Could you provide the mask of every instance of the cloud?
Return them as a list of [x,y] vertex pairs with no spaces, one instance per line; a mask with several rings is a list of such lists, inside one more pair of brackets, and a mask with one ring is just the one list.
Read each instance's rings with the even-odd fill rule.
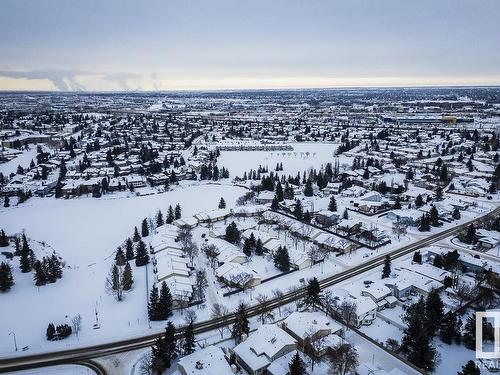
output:
[[0,70],[0,76],[14,78],[37,79],[48,79],[58,90],[63,91],[85,90],[85,87],[77,82],[75,78],[78,75],[82,75],[95,74],[86,71],[74,70],[40,70],[22,71]]
[[131,90],[131,88],[129,84],[128,85],[128,80],[132,78],[137,78],[140,76],[139,75],[128,73],[115,73],[111,74],[103,74],[102,77],[105,80],[112,82],[117,83],[122,90],[127,91]]
[[49,69],[47,70],[15,71],[13,70],[0,70],[0,77],[4,77],[26,79],[45,79],[49,81],[60,91],[85,91],[87,90],[86,86],[79,81],[79,78],[83,76],[93,77],[102,79],[106,81],[116,83],[120,89],[125,91],[132,90],[128,83],[128,79],[140,77],[138,75],[129,73],[111,73],[113,74],[95,72],[82,70],[53,70]]

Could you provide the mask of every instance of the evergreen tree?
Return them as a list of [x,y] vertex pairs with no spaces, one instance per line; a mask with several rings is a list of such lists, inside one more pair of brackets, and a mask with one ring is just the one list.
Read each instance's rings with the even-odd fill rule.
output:
[[146,218],[142,220],[141,233],[142,237],[146,237],[149,236],[149,228],[148,223]]
[[175,214],[173,209],[171,205],[170,205],[168,209],[167,217],[166,222],[167,224],[171,224],[175,219]]
[[467,231],[465,237],[466,241],[465,242],[469,244],[475,244],[477,241],[477,237],[476,230],[474,224],[469,224],[468,228],[467,226]]
[[22,239],[22,246],[20,252],[20,268],[23,273],[31,272],[32,268],[32,264],[30,258],[31,254],[31,250],[27,241],[27,239],[24,233],[23,232]]
[[275,196],[278,202],[280,202],[284,200],[284,194],[282,186],[280,182],[278,181],[276,185],[275,191],[276,195]]
[[455,208],[452,213],[452,216],[454,220],[459,220],[461,218],[461,214],[458,208]]
[[384,266],[382,272],[382,279],[388,278],[390,276],[391,272],[391,262],[390,255],[386,255],[384,262]]
[[123,274],[123,289],[126,291],[130,290],[132,288],[133,282],[133,276],[131,267],[129,262],[126,262]]
[[331,195],[328,207],[328,211],[329,210],[333,212],[336,212],[337,210],[337,203],[335,197],[336,196]]
[[422,256],[420,252],[420,250],[419,252],[418,250],[414,252],[413,257],[413,262],[417,263],[422,264]]
[[283,272],[289,271],[290,269],[290,261],[288,251],[286,247],[287,246],[279,246],[274,255],[274,264],[276,268]]
[[427,329],[429,336],[433,337],[437,331],[440,325],[443,318],[444,312],[444,305],[437,290],[433,289],[428,295],[426,299],[425,306],[426,311],[425,316],[427,323]]
[[438,268],[443,268],[443,260],[441,255],[438,254],[434,257],[433,262],[433,266],[434,266]]
[[139,234],[137,227],[134,227],[133,241],[136,242],[140,241],[141,240],[141,236]]
[[415,337],[412,349],[408,355],[408,360],[415,365],[423,369],[428,372],[432,372],[435,370],[436,350],[432,345],[432,340],[429,335],[425,331],[425,329],[423,329],[417,333]]
[[476,340],[476,323],[474,315],[470,315],[467,319],[464,327],[463,336],[463,340],[464,344],[468,349],[475,350]]
[[172,315],[173,299],[170,290],[164,280],[161,285],[159,298],[158,303],[158,315],[161,320],[165,320]]
[[119,270],[117,264],[113,265],[111,273],[112,289],[115,291],[117,291],[121,289],[121,279]]
[[443,191],[441,186],[439,184],[436,189],[436,198],[437,200],[441,200],[443,197]]
[[9,242],[5,233],[4,230],[0,230],[0,247],[5,247],[9,246]]
[[183,337],[183,344],[182,349],[183,355],[188,355],[194,352],[195,346],[195,336],[194,331],[193,322],[190,322],[188,326],[185,329]]
[[4,198],[4,207],[10,207],[10,200],[9,196],[6,195]]
[[313,188],[311,179],[308,179],[305,186],[304,191],[304,195],[309,197],[313,196]]
[[245,239],[243,249],[243,253],[247,256],[251,256],[252,249],[253,247],[251,243],[250,239],[246,238],[248,239]]
[[175,335],[176,335],[176,331],[174,326],[172,322],[168,321],[165,332],[165,352],[167,361],[167,368],[171,366],[171,362],[177,355],[177,345]]
[[145,243],[141,240],[137,243],[136,250],[136,255],[135,262],[136,266],[143,266],[149,263],[149,256]]
[[219,202],[218,207],[219,209],[223,209],[226,208],[226,203],[223,197],[221,197]]
[[347,207],[344,211],[343,215],[343,219],[348,220],[349,218]]
[[271,206],[271,210],[278,210],[279,208],[279,202],[276,195],[275,195],[272,201]]
[[448,173],[448,169],[446,165],[447,164],[443,164],[440,171],[440,181],[446,183],[449,179]]
[[415,206],[418,208],[422,207],[424,204],[422,196],[419,194],[418,194],[415,201]]
[[297,351],[289,364],[289,375],[304,375],[306,374],[306,370],[305,365]]
[[164,223],[163,215],[161,211],[162,210],[158,210],[156,217],[156,223],[157,227],[164,225],[165,221]]
[[182,212],[180,204],[177,204],[175,207],[175,211],[174,216],[175,220],[177,220],[181,218]]
[[124,266],[126,262],[125,254],[124,254],[122,249],[120,248],[122,247],[118,247],[117,251],[115,255],[115,264],[119,266]]
[[46,336],[48,341],[54,340],[56,336],[56,331],[53,323],[49,323],[46,332]]
[[61,198],[63,195],[62,187],[62,183],[58,179],[55,189],[55,198]]
[[427,214],[423,214],[420,220],[420,222],[418,230],[422,232],[425,231],[430,231],[430,219],[428,215]]
[[308,280],[308,282],[305,299],[304,298],[304,303],[306,306],[315,308],[321,305],[321,290],[320,285],[316,277],[313,278]]
[[393,209],[401,209],[402,205],[401,207],[400,197],[398,196],[397,195],[395,202],[394,206],[393,204]]
[[429,213],[430,224],[435,227],[440,226],[439,217],[438,211],[434,205],[432,205],[432,206]]
[[448,251],[443,257],[443,263],[444,269],[448,271],[452,271],[456,268],[458,264],[458,260],[460,256],[460,255],[457,250],[453,250],[455,251]]
[[447,344],[451,344],[453,339],[457,337],[461,334],[458,328],[458,324],[457,317],[455,313],[449,310],[444,316],[441,322],[440,332],[440,336],[442,341]]
[[129,260],[133,259],[135,255],[134,254],[133,242],[132,241],[130,238],[127,238],[125,247],[126,249],[126,253],[125,255],[127,260]]
[[462,367],[462,371],[458,372],[458,375],[480,375],[481,373],[480,368],[476,365],[474,361],[470,360],[463,366]]
[[301,201],[297,199],[295,202],[295,206],[293,214],[297,220],[302,221],[303,217],[303,210]]
[[169,321],[166,327],[164,336],[157,338],[152,348],[152,369],[155,374],[162,374],[166,369],[170,368],[172,360],[176,357],[177,353],[176,349],[177,345],[175,337],[175,328],[173,324]]
[[264,252],[264,250],[262,242],[260,238],[258,238],[256,242],[255,249],[255,254],[259,256],[262,256]]
[[9,290],[14,284],[14,280],[12,274],[12,270],[9,264],[5,262],[1,262],[0,265],[0,292],[5,292]]
[[237,341],[235,342],[240,342],[242,338],[243,334],[249,335],[248,334],[250,330],[248,318],[245,305],[242,303],[240,303],[237,309],[235,316],[235,321],[232,328],[232,337]]
[[160,320],[159,317],[158,311],[159,297],[158,289],[156,285],[153,285],[149,296],[148,311],[148,315],[150,320],[153,321]]
[[235,244],[239,242],[240,240],[240,232],[235,222],[233,220],[226,228],[225,237],[228,242]]
[[52,255],[48,260],[48,265],[49,271],[47,276],[49,282],[54,282],[58,279],[62,278],[62,274],[63,274],[61,263],[58,257],[54,254],[52,254]]
[[432,344],[432,337],[430,336],[426,326],[427,322],[425,318],[426,314],[425,302],[422,297],[418,302],[408,308],[404,317],[403,316],[403,321],[407,324],[407,328],[405,328],[401,346],[401,350],[408,355],[408,360],[415,365],[427,371],[432,372],[435,366],[435,357],[436,351]]
[[151,370],[152,374],[162,374],[166,370],[165,355],[164,351],[165,343],[165,337],[158,337],[155,341],[151,349]]

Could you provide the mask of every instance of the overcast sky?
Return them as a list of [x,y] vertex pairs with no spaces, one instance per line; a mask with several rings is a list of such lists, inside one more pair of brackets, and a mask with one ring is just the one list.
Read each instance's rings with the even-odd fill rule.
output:
[[495,0],[328,0],[299,1],[295,0],[194,0],[28,0],[0,0],[0,90],[140,90],[302,87],[500,84],[500,0]]

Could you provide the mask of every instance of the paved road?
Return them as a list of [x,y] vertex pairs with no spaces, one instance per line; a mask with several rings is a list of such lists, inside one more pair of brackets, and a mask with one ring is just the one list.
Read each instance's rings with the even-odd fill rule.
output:
[[[64,364],[85,364],[96,365],[92,359],[136,349],[144,348],[150,346],[161,333],[155,333],[140,337],[91,346],[34,355],[14,357],[0,360],[0,373],[12,371]],[[322,289],[332,286],[383,264],[386,255],[389,254],[394,259],[407,255],[419,249],[439,241],[464,229],[471,223],[477,223],[485,219],[500,215],[500,206],[489,213],[478,218],[429,236],[412,244],[407,245],[371,259],[364,263],[319,281]],[[305,288],[299,288],[280,297],[271,299],[263,306],[255,305],[247,309],[249,316],[256,316],[265,311],[272,310],[295,301],[302,299],[305,293]],[[226,326],[233,323],[235,315],[231,313],[224,317],[194,324],[196,334],[214,330],[222,326]],[[104,374],[103,369],[94,369],[99,375]],[[183,327],[179,327],[178,336],[182,335]]]

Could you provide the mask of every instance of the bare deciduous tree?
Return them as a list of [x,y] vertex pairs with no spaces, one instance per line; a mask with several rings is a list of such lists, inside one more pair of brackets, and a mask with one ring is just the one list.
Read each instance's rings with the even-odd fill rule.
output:
[[393,222],[392,227],[392,231],[394,235],[396,235],[398,240],[402,237],[406,235],[407,231],[407,225],[403,224],[399,219],[397,221]]
[[190,309],[189,309],[185,311],[184,315],[184,319],[186,323],[186,325],[188,325],[192,323],[194,324],[197,320],[197,315],[195,311]]
[[338,308],[338,311],[344,323],[347,325],[346,330],[348,330],[349,326],[353,326],[356,325],[357,319],[357,306],[355,302],[344,299],[341,303]]
[[216,258],[220,251],[218,249],[214,244],[209,244],[211,245],[204,245],[202,249],[209,260],[209,263],[212,269],[214,269],[216,265],[217,261]]
[[123,284],[123,271],[121,266],[114,265],[111,270],[107,278],[106,279],[105,288],[107,292],[115,297],[117,301],[121,301],[123,298],[124,285]]
[[397,353],[399,350],[400,346],[399,342],[395,339],[392,338],[388,338],[386,341],[385,346],[387,348],[393,352]]
[[268,295],[259,294],[256,298],[256,299],[258,303],[257,307],[258,311],[258,314],[260,317],[262,324],[265,324],[267,318],[271,321],[275,318],[271,311],[267,309],[268,305],[268,300],[270,299],[266,296]]
[[326,255],[326,254],[322,248],[314,245],[310,247],[307,253],[309,258],[311,259],[312,263],[313,264],[321,260],[325,259]]
[[[218,319],[223,318],[229,314],[229,311],[227,307],[223,305],[216,303],[212,306],[211,313],[211,318],[214,319]],[[229,328],[225,326],[227,325],[223,325],[218,328],[218,330],[221,336],[223,339],[224,331]]]
[[203,299],[205,291],[208,286],[208,282],[205,270],[199,270],[196,272],[195,287],[195,293],[198,300],[200,301]]
[[459,307],[462,307],[463,303],[466,301],[470,300],[473,294],[473,291],[469,284],[464,283],[460,283],[457,287],[455,296],[459,303]]
[[[277,299],[282,297],[284,293],[281,290],[276,288],[277,289],[273,289],[272,292],[274,298],[278,298]],[[278,305],[278,311],[281,318],[281,307],[282,306]]]
[[177,239],[183,248],[186,247],[189,242],[192,242],[192,234],[191,229],[187,226],[183,226],[178,229],[177,235]]
[[311,327],[306,333],[306,338],[307,336],[305,347],[306,352],[309,352],[311,360],[311,370],[313,373],[315,364],[321,361],[322,357],[321,356],[322,352],[326,347],[326,340],[325,336],[317,337],[317,332]]
[[355,371],[358,365],[358,354],[355,348],[351,345],[347,343],[344,343],[339,345],[331,350],[330,359],[329,375],[346,375],[350,373]]
[[154,374],[153,369],[153,364],[152,355],[150,351],[148,351],[148,353],[143,356],[139,362],[139,373],[142,375],[152,375]]
[[73,331],[76,335],[78,338],[78,333],[80,332],[82,325],[82,318],[80,314],[78,314],[71,319],[71,320]]

